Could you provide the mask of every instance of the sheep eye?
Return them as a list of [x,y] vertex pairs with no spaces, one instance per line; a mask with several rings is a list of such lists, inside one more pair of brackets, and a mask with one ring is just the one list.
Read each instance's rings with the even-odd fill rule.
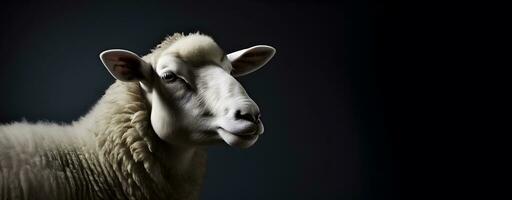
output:
[[178,77],[173,73],[171,72],[167,72],[169,73],[165,73],[161,78],[163,78],[161,79],[167,82],[172,82],[176,81]]

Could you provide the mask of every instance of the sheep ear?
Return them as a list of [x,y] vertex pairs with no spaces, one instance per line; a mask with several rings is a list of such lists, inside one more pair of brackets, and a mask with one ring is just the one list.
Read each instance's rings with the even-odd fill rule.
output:
[[152,67],[147,63],[134,53],[127,50],[117,49],[112,49],[104,51],[100,54],[100,58],[103,63],[112,76],[118,80],[127,82],[132,81],[141,81],[145,79],[147,72]]
[[272,58],[276,51],[273,47],[265,45],[258,45],[252,47],[234,52],[227,55],[227,57],[231,63],[233,67],[232,75],[236,77],[237,76],[242,76],[253,72],[257,70],[263,66]]

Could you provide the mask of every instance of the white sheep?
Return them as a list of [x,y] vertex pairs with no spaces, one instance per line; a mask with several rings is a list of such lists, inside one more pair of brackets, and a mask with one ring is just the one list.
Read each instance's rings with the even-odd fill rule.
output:
[[186,35],[178,34],[168,37],[148,54],[142,58],[129,51],[116,49],[104,51],[100,55],[102,62],[117,81],[107,89],[105,94],[87,114],[71,124],[58,124],[43,122],[34,123],[18,122],[0,126],[0,199],[197,199],[205,170],[206,156],[204,146],[224,141],[231,146],[246,148],[254,144],[263,130],[258,107],[234,77],[248,74],[258,69],[268,62],[276,51],[270,46],[260,45],[227,54],[208,36],[196,33]]

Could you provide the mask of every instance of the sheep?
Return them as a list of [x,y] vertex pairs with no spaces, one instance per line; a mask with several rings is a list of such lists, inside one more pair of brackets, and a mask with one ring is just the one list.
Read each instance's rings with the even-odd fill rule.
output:
[[259,108],[235,78],[255,71],[267,63],[274,56],[275,48],[264,45],[259,45],[237,51],[226,55],[211,37],[200,33],[182,34],[177,33],[167,37],[148,54],[141,57],[127,50],[117,49],[106,50],[100,54],[100,59],[108,71],[116,80],[87,114],[68,124],[18,122],[0,125],[0,199],[197,199],[206,167],[206,147],[224,142],[233,147],[248,148],[254,144],[263,131]]

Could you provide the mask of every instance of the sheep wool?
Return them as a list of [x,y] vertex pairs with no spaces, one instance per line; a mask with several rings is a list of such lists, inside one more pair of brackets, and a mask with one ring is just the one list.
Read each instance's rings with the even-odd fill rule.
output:
[[0,199],[197,199],[205,168],[206,155],[203,149],[194,150],[191,161],[192,167],[185,174],[182,170],[178,173],[169,157],[175,151],[159,140],[149,124],[149,105],[143,94],[141,87],[137,82],[126,82],[116,81],[87,115],[70,124],[58,124],[43,122],[34,123],[18,122],[0,126]]

